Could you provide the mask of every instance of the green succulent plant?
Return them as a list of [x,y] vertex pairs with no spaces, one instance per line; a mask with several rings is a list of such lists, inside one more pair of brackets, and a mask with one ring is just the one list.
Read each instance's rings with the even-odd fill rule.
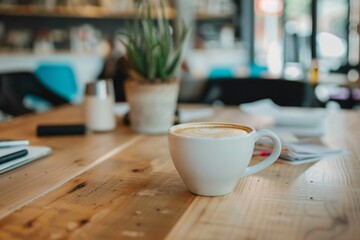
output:
[[127,57],[132,70],[129,73],[131,78],[152,83],[157,82],[168,82],[173,79],[181,63],[184,46],[190,32],[190,28],[184,25],[183,23],[179,40],[175,45],[172,36],[172,31],[170,23],[166,16],[164,0],[160,0],[160,7],[153,8],[152,0],[143,0],[139,6],[138,15],[131,27],[127,22],[126,31],[127,42],[123,42],[127,51]]

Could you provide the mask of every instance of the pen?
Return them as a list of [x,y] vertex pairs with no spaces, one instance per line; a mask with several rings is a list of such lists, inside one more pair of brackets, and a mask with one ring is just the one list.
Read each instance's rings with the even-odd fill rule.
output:
[[2,164],[13,160],[24,156],[28,154],[28,150],[24,149],[22,150],[21,150],[8,154],[4,156],[0,157],[0,164]]
[[254,151],[253,156],[267,156],[271,154],[273,152],[270,150],[261,150],[259,151]]

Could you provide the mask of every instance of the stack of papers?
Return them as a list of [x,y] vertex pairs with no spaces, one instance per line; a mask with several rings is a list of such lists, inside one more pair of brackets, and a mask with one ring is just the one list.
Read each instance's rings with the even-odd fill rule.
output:
[[293,164],[298,164],[312,162],[317,161],[325,157],[332,156],[342,155],[346,153],[341,150],[335,150],[329,149],[323,146],[311,144],[301,143],[296,143],[292,144],[286,145],[282,152],[280,157],[282,160],[289,161]]
[[[313,162],[320,160],[326,157],[343,155],[349,152],[337,149],[331,149],[325,146],[320,142],[315,142],[311,139],[307,139],[299,140],[289,134],[285,137],[279,136],[281,140],[282,144],[282,150],[279,161],[282,161],[291,164],[295,165]],[[258,155],[267,155],[271,153],[272,146],[272,142],[268,139],[264,139],[256,143],[255,149],[255,153]],[[287,140],[290,135],[292,140]],[[260,154],[264,152],[266,154]]]
[[289,132],[299,136],[319,136],[323,135],[324,131],[323,123],[326,116],[326,111],[323,109],[311,109],[297,108],[281,107],[277,105],[270,99],[265,99],[254,102],[240,105],[240,109],[243,111],[254,115],[272,117],[275,123],[274,130],[281,131]]
[[[52,150],[48,147],[42,146],[26,146],[30,143],[26,140],[16,141],[6,140],[8,141],[1,141],[0,148],[0,174],[4,173],[13,169],[21,166],[46,156],[50,154]],[[22,154],[17,154],[20,153]]]

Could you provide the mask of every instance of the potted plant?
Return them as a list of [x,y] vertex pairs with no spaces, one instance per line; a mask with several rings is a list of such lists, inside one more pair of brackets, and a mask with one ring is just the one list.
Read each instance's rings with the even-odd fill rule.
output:
[[179,89],[179,80],[175,75],[181,63],[183,50],[190,29],[183,25],[179,40],[175,45],[172,36],[172,31],[171,26],[165,14],[165,6],[163,0],[160,0],[160,4],[156,9],[151,0],[145,0],[140,3],[138,16],[135,21],[132,27],[127,26],[126,34],[127,40],[124,44],[127,51],[127,56],[130,66],[129,75],[129,79],[125,81],[125,95],[130,107],[130,122],[133,129],[138,132],[152,134],[157,134],[166,133],[173,122],[173,117],[175,112]]

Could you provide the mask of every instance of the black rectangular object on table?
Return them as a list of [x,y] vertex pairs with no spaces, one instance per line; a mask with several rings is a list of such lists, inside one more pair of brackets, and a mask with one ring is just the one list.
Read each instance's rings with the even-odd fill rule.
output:
[[66,135],[84,135],[86,131],[86,128],[84,124],[75,124],[71,125],[39,125],[37,128],[37,136],[47,136]]

